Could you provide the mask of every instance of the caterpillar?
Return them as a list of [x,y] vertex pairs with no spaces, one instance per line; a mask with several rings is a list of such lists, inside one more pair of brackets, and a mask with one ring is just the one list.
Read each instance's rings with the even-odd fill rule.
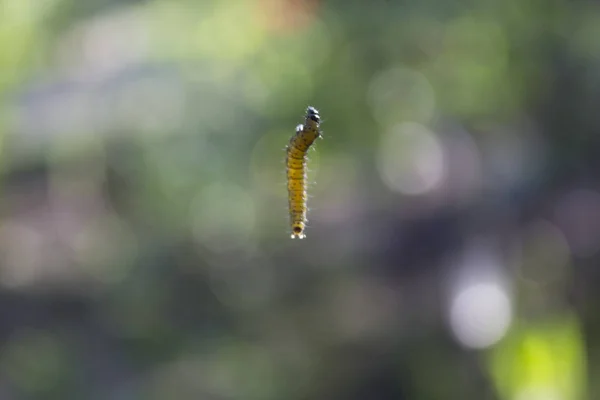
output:
[[313,107],[309,106],[306,111],[304,124],[297,125],[295,134],[292,137],[286,149],[287,155],[286,159],[289,212],[292,239],[297,238],[302,239],[306,236],[304,232],[307,221],[307,171],[306,167],[307,163],[307,152],[316,139],[321,136],[319,112]]

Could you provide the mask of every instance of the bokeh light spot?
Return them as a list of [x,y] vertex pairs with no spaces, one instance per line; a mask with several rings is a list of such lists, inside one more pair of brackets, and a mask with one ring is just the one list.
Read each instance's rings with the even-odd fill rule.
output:
[[385,127],[401,122],[408,121],[429,122],[435,110],[435,93],[427,78],[422,73],[403,67],[395,67],[381,72],[373,77],[369,85],[367,100],[378,123]]
[[510,299],[506,293],[498,284],[490,283],[477,283],[460,290],[451,302],[450,321],[453,332],[460,343],[469,348],[481,349],[491,346],[500,340],[509,328],[512,316]]
[[377,161],[381,177],[386,185],[393,191],[411,195],[419,195],[430,191],[440,184],[445,175],[444,154],[442,146],[436,135],[425,126],[415,123],[403,123],[395,127],[382,137]]

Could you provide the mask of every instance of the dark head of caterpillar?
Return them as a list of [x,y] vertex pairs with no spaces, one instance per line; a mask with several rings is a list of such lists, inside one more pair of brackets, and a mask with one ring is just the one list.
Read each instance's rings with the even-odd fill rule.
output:
[[306,111],[305,124],[308,129],[318,130],[321,121],[319,113],[317,109],[311,106],[309,106]]
[[320,123],[320,118],[319,113],[317,109],[311,106],[310,105],[307,109],[306,114],[306,118],[311,120],[315,122],[316,123]]

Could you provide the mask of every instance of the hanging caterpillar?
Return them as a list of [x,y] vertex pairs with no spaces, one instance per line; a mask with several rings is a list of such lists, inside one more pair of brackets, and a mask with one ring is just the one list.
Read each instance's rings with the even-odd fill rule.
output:
[[302,240],[305,236],[304,232],[307,221],[307,194],[306,190],[307,186],[307,152],[316,139],[321,136],[320,125],[320,117],[318,111],[313,107],[307,108],[304,124],[297,125],[295,134],[291,139],[287,148],[286,164],[287,168],[288,195],[290,222],[292,231],[291,236],[292,239],[297,237]]

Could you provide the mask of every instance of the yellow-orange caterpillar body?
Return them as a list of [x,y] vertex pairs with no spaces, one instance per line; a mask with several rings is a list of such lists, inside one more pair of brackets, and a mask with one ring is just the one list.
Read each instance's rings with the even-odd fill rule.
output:
[[291,238],[297,237],[301,239],[305,237],[304,231],[306,226],[307,220],[307,153],[310,147],[321,134],[320,127],[320,117],[318,111],[313,107],[308,107],[306,113],[304,124],[297,125],[295,134],[291,139],[287,148],[287,156],[286,160],[287,170],[288,194],[289,209],[291,229]]

